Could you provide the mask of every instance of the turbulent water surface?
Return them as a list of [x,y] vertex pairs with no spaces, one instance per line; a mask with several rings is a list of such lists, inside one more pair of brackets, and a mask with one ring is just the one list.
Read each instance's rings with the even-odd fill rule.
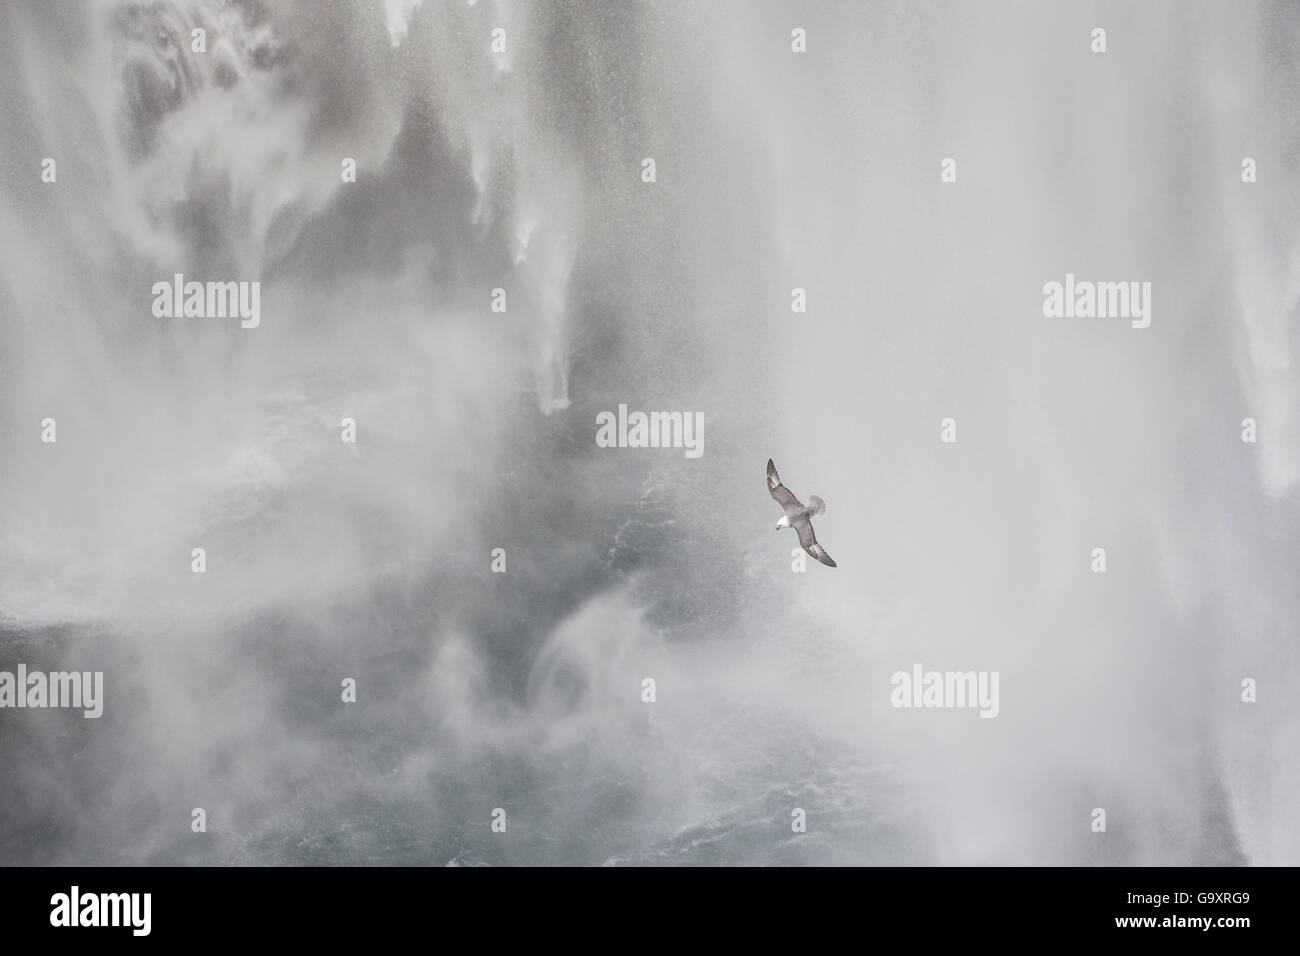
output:
[[[1299,14],[1288,4],[659,3],[149,1],[6,3],[0,20],[0,668],[104,671],[105,712],[0,710],[0,863],[1300,864],[1296,788],[1300,443]],[[1152,323],[1044,318],[1042,287],[1065,276],[1152,282]],[[1000,672],[1000,714],[892,708],[890,674],[924,668]],[[152,284],[174,276],[261,283],[261,323],[155,317]],[[703,453],[596,446],[595,418],[618,407],[703,413]],[[762,483],[769,455],[795,493],[826,498],[817,533],[840,567],[791,572],[793,541]],[[1108,29],[1107,53],[1090,51],[1092,27]],[[940,183],[942,158],[957,159],[957,183]],[[1257,419],[1259,442],[1241,442],[1242,418]],[[1108,549],[1107,574],[1089,571],[1096,546]],[[358,442],[340,442],[341,419],[357,420]],[[1258,160],[1259,182],[1240,181],[1245,156]],[[1107,833],[1090,832],[1093,808],[1108,811]],[[1258,681],[1258,702],[1241,702],[1242,679]]]

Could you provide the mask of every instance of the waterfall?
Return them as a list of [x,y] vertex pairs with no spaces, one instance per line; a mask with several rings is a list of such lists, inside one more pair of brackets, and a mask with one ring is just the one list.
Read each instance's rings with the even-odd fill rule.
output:
[[[1299,450],[1297,171],[1300,13],[1267,3],[1154,2],[1107,10],[1097,23],[1057,5],[896,0],[872,4],[387,0],[382,3],[115,2],[5,5],[0,31],[0,666],[104,671],[104,717],[0,711],[0,863],[1297,863],[1295,761]],[[1000,674],[997,717],[891,706],[890,675],[917,667]],[[1065,278],[1149,283],[1151,323],[1044,315],[1044,286]],[[152,287],[178,276],[203,283],[259,283],[261,323],[155,314]],[[706,451],[597,445],[597,417],[623,407],[701,417]],[[816,534],[840,566],[793,569],[798,552],[763,484],[769,456],[793,491],[826,499]],[[206,844],[187,839],[196,800],[219,822]],[[505,808],[513,839],[496,841],[485,821]],[[1108,833],[1090,832],[1093,809],[1107,810]]]

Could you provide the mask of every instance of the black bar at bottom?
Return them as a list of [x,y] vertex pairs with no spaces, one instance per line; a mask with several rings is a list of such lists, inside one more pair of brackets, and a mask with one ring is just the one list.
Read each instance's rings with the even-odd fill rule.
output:
[[55,943],[74,934],[77,943],[219,942],[366,943],[399,942],[424,928],[432,941],[457,928],[470,936],[523,933],[539,944],[563,925],[562,940],[608,931],[632,945],[641,936],[668,941],[676,931],[737,943],[747,937],[771,944],[784,935],[806,946],[826,934],[846,932],[863,941],[885,932],[925,941],[1132,939],[1142,945],[1169,939],[1179,945],[1200,937],[1221,946],[1285,932],[1288,921],[1281,913],[1296,877],[1292,869],[1231,868],[1055,869],[1050,868],[766,869],[598,872],[592,869],[459,872],[454,869],[262,868],[194,869],[0,868],[0,907],[7,942],[23,938]]

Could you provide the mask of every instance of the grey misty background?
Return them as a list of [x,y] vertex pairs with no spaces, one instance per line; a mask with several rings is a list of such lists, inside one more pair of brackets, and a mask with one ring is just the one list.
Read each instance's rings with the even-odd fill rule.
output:
[[[1297,864],[1298,398],[1300,15],[1288,4],[1074,4],[208,3],[22,3],[0,8],[0,244],[0,666],[105,671],[106,713],[0,711],[0,863]],[[928,669],[1001,671],[1001,715],[891,709],[889,675],[919,662]],[[1153,325],[1042,318],[1042,285],[1065,275],[1153,282]],[[262,281],[262,325],[152,317],[150,284],[172,276]],[[704,412],[705,455],[595,447],[595,413],[632,408]],[[762,478],[770,454],[794,491],[827,499],[818,535],[841,567],[796,574]],[[1239,442],[1242,417],[1259,420],[1260,444]],[[1240,183],[1241,157],[1259,160],[1260,183]],[[1109,573],[1088,572],[1093,546],[1108,548]],[[338,441],[342,417],[358,419],[359,444]],[[938,442],[943,417],[958,419],[958,445]],[[959,183],[940,185],[939,162],[956,157]],[[191,27],[207,28],[208,53],[189,53]],[[1242,677],[1259,681],[1259,703],[1239,702]],[[808,314],[789,313],[794,286],[808,289]],[[1089,52],[1092,27],[1108,29],[1108,53]],[[43,417],[58,420],[58,444],[39,443]],[[1088,831],[1093,806],[1109,812],[1105,836]],[[341,158],[356,158],[359,182],[340,184]],[[789,52],[793,27],[808,30],[808,54]],[[344,676],[358,679],[359,703],[339,701]],[[808,811],[808,834],[790,833],[791,808]],[[44,156],[57,159],[58,184],[38,181]],[[209,833],[190,833],[191,808],[207,810]],[[507,574],[488,573],[493,547],[507,550]],[[508,810],[508,833],[489,832],[492,808]],[[508,290],[507,314],[487,310],[496,286]],[[658,680],[658,703],[640,703],[644,676]],[[208,573],[188,571],[196,546],[208,549]],[[508,53],[489,52],[493,28],[506,30]],[[645,156],[657,160],[658,183],[639,180]]]

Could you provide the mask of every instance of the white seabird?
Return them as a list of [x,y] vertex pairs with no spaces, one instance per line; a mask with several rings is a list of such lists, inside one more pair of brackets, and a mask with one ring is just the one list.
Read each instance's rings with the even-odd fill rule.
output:
[[806,552],[827,566],[837,567],[836,563],[816,540],[810,519],[826,511],[825,501],[815,495],[810,495],[807,505],[802,504],[789,489],[783,485],[773,462],[770,458],[767,464],[767,481],[770,494],[784,510],[785,514],[777,524],[777,530],[792,527],[796,530],[801,545]]

